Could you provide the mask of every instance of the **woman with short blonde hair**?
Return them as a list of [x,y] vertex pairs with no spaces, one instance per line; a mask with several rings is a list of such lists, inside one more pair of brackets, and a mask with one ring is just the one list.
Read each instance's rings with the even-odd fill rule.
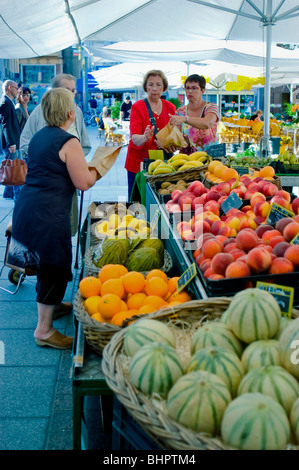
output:
[[55,88],[48,91],[43,95],[41,103],[45,120],[48,126],[53,127],[59,127],[63,125],[68,119],[68,111],[75,111],[74,97],[72,92],[67,89],[63,88]]

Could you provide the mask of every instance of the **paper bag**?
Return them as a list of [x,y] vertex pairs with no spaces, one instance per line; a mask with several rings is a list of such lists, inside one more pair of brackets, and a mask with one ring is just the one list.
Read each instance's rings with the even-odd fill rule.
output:
[[183,135],[177,126],[171,127],[169,123],[167,125],[156,134],[156,137],[160,143],[163,148],[167,148],[173,146],[177,147],[178,148],[183,148],[187,146],[187,142],[185,140]]
[[98,147],[91,160],[88,164],[88,167],[92,167],[96,169],[102,178],[110,169],[111,169],[117,158],[121,150],[122,146],[116,147]]

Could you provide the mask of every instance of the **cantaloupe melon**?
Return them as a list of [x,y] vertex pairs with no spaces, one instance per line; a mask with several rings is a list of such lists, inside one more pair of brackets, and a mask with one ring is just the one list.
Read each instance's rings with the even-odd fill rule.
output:
[[225,409],[231,400],[231,396],[227,387],[223,380],[211,373],[206,371],[189,372],[178,380],[168,393],[167,402],[167,410],[170,417],[179,423],[197,432],[204,432],[214,436],[219,432],[221,420]]
[[280,404],[270,397],[259,393],[251,393],[242,395],[233,400],[227,407],[224,413],[221,425],[221,434],[223,441],[228,445],[243,450],[281,450],[285,448],[290,438],[290,426],[286,412]]
[[260,340],[253,342],[246,347],[242,355],[241,360],[246,372],[258,367],[266,366],[271,365],[281,365],[281,360],[280,358],[281,354],[279,341],[272,339],[268,339],[264,340]]
[[218,347],[206,347],[196,352],[191,358],[187,366],[186,371],[189,372],[201,370],[205,370],[215,374],[225,382],[233,398],[237,393],[238,387],[241,380],[244,375],[244,368],[238,356],[230,350]]
[[224,349],[228,349],[232,351],[240,357],[243,351],[243,347],[241,343],[237,337],[233,333],[224,323],[220,322],[211,321],[203,324],[195,333],[192,339],[191,348],[191,353],[194,354],[198,350],[204,347],[215,346],[223,347]]
[[143,318],[136,321],[129,326],[124,336],[124,350],[129,356],[133,356],[139,349],[139,348],[148,343],[157,342],[163,343],[175,347],[176,342],[175,337],[173,333],[167,325],[157,320],[151,319],[143,319]]
[[229,317],[229,326],[238,338],[246,343],[250,343],[257,340],[271,338],[275,336],[279,328],[281,316],[281,311],[278,303],[274,297],[266,291],[256,288],[249,288],[239,292],[233,297],[229,308],[230,312]]
[[239,385],[238,391],[238,395],[246,393],[252,393],[259,392],[271,397],[277,401],[284,408],[287,413],[289,413],[294,402],[299,396],[299,385],[295,378],[285,369],[280,366],[267,366],[254,369],[246,374]]
[[145,394],[150,396],[156,393],[163,397],[166,397],[167,393],[177,380],[181,377],[184,372],[179,356],[175,349],[168,345],[160,343],[150,343],[141,347],[134,355],[131,362],[129,373],[132,383]]
[[291,322],[285,329],[281,335],[280,340],[279,340],[282,353],[281,358],[282,365],[294,376],[299,379],[299,317]]

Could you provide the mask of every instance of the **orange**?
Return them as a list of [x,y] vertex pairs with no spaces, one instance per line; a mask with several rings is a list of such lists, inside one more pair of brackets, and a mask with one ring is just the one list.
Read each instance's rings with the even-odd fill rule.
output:
[[104,323],[108,321],[98,312],[94,314],[92,316],[93,320],[94,319],[102,323]]
[[160,296],[154,295],[149,295],[148,297],[147,295],[143,304],[144,305],[152,305],[157,310],[161,308],[163,306],[167,304]]
[[[166,305],[166,309],[168,307],[173,307],[181,304],[183,302],[177,301],[171,301],[173,302],[169,302],[167,306]],[[163,308],[165,308],[164,306]]]
[[209,163],[208,168],[208,172],[209,172],[213,173],[215,168],[220,164],[222,163],[218,160],[213,160]]
[[156,311],[156,308],[154,306],[147,304],[144,305],[139,309],[138,314],[146,314],[151,313]]
[[121,300],[121,306],[122,304],[121,309],[123,311],[127,311],[128,309],[126,302],[123,300]]
[[261,168],[259,172],[259,176],[263,178],[274,177],[275,175],[275,171],[273,167],[271,166],[266,166],[262,168]]
[[166,273],[159,269],[152,269],[146,276],[146,280],[148,280],[153,277],[160,277],[166,282],[168,282],[168,278],[166,274]]
[[110,293],[118,295],[121,299],[123,296],[125,291],[124,290],[123,283],[121,278],[116,278],[114,279],[109,279],[105,281],[102,285],[101,290],[101,295],[103,296]]
[[238,172],[233,168],[225,168],[223,171],[221,176],[222,180],[227,182],[231,179],[236,178],[238,178]]
[[132,294],[138,293],[143,291],[145,283],[145,278],[143,274],[139,272],[135,271],[130,271],[122,277],[122,280],[125,291]]
[[176,290],[168,299],[168,303],[170,303],[174,301],[178,301],[182,303],[184,302],[188,302],[188,301],[192,300],[191,296],[186,292],[185,291],[181,291],[179,294]]
[[112,324],[118,326],[122,326],[124,320],[125,320],[130,316],[127,311],[121,311],[112,316],[111,323]]
[[168,294],[168,282],[166,282],[162,279],[159,277],[153,277],[149,279],[148,279],[146,283],[146,287],[145,287],[147,295],[156,295],[163,298],[164,297]]
[[85,308],[89,315],[93,316],[92,315],[98,312],[98,303],[101,298],[101,296],[96,295],[94,296],[88,297],[84,302],[84,304]]
[[104,318],[110,320],[114,314],[115,314],[120,311],[121,311],[122,305],[120,297],[118,295],[110,293],[103,296],[99,301],[98,306],[98,310]]
[[217,178],[221,178],[222,173],[225,168],[225,167],[226,166],[221,163],[215,167],[214,170],[214,174]]
[[128,309],[138,309],[142,306],[144,302],[147,297],[145,293],[141,292],[135,294],[133,294],[128,297],[127,301],[127,305]]
[[174,277],[173,277],[168,280],[168,288],[170,293],[173,293],[177,288],[177,282],[179,278],[178,276]]
[[100,295],[102,283],[100,279],[92,276],[88,276],[84,278],[79,282],[79,290],[82,296],[85,298],[92,297],[90,296]]
[[103,283],[109,279],[114,279],[119,278],[126,274],[128,271],[126,267],[122,265],[118,264],[108,264],[104,266],[103,266],[100,271],[98,276],[99,278],[102,282]]

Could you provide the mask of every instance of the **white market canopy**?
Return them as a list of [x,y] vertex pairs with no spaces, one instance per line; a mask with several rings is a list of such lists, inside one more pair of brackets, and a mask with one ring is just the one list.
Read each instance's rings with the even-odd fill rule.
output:
[[124,0],[38,0],[27,0],[21,4],[18,0],[0,1],[0,58],[25,58],[45,55],[56,52],[75,44],[84,45],[84,42],[96,42],[143,41],[178,41],[193,41],[201,37],[209,39],[252,41],[264,43],[266,47],[265,56],[266,81],[265,92],[265,135],[269,136],[270,85],[271,69],[271,43],[298,43],[298,23],[299,9],[298,0]]

